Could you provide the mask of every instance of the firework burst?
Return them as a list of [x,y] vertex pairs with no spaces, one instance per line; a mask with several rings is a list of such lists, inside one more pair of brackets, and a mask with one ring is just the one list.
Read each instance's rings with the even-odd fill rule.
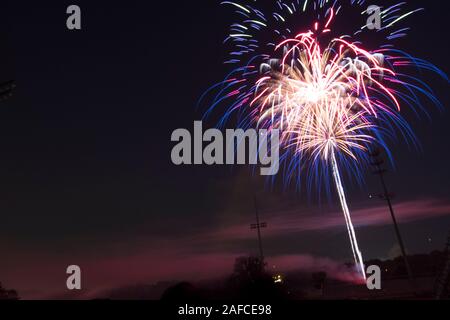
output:
[[[421,81],[399,70],[411,66],[436,72],[448,80],[440,70],[425,61],[415,58],[395,48],[391,42],[406,35],[407,28],[399,26],[406,17],[422,9],[403,11],[405,3],[396,4],[381,11],[384,27],[375,33],[384,41],[371,50],[363,49],[360,39],[362,32],[368,32],[366,24],[347,35],[333,33],[333,25],[345,10],[358,10],[364,14],[365,1],[354,1],[299,0],[295,1],[274,1],[275,8],[269,16],[253,6],[257,1],[248,4],[228,1],[222,3],[233,7],[242,18],[241,22],[232,24],[230,34],[225,42],[230,43],[233,49],[226,63],[237,66],[224,80],[210,89],[206,94],[216,90],[215,99],[205,116],[224,103],[228,105],[220,124],[224,124],[235,113],[240,127],[257,127],[271,130],[278,129],[282,134],[281,143],[283,150],[282,160],[285,164],[285,179],[288,184],[295,178],[299,186],[302,177],[300,173],[306,171],[310,187],[315,180],[320,188],[332,180],[337,191],[347,226],[355,262],[361,273],[365,277],[364,267],[343,185],[340,168],[353,172],[358,178],[367,161],[367,154],[371,144],[377,143],[389,153],[386,141],[400,133],[405,139],[414,141],[414,134],[400,114],[402,104],[415,109],[421,106],[420,95],[439,105],[430,89]],[[308,24],[305,19],[312,16],[313,20]],[[265,40],[269,34],[273,35],[269,41]]]

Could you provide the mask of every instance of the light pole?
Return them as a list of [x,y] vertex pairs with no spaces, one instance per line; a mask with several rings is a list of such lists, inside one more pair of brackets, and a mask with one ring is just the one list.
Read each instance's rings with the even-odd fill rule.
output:
[[254,196],[254,200],[256,219],[256,224],[251,224],[250,226],[252,230],[257,230],[258,240],[259,250],[261,269],[262,272],[264,269],[265,264],[264,259],[264,255],[262,243],[262,236],[261,229],[266,228],[267,228],[267,223],[263,222],[263,223],[260,222],[259,211],[256,196]]
[[369,153],[372,160],[371,164],[375,169],[374,174],[379,176],[383,191],[383,192],[379,197],[386,201],[392,218],[395,231],[405,265],[408,276],[412,287],[415,292],[415,287],[414,283],[412,270],[409,263],[404,243],[397,220],[394,210],[392,202],[393,194],[389,193],[389,192],[384,176],[387,170],[383,168],[384,161],[381,157],[381,152],[378,148]]
[[0,101],[6,100],[7,99],[11,97],[14,89],[16,86],[15,87],[15,82],[12,80],[4,83],[2,83],[0,85]]

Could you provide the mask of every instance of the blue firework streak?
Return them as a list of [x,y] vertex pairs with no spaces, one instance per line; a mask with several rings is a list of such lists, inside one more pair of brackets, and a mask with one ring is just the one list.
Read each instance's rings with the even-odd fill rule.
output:
[[[414,110],[421,110],[421,98],[425,97],[440,106],[430,87],[408,72],[412,67],[437,73],[448,82],[448,78],[435,66],[395,48],[393,42],[407,35],[409,29],[403,25],[404,19],[424,9],[406,10],[406,2],[379,9],[379,14],[384,26],[375,31],[370,29],[367,20],[368,8],[364,0],[336,1],[316,0],[274,1],[272,10],[260,10],[255,6],[260,3],[256,0],[245,2],[225,1],[221,3],[234,9],[241,21],[231,24],[229,35],[224,43],[232,48],[225,63],[233,67],[232,71],[220,82],[207,91],[201,100],[210,94],[214,95],[213,101],[205,114],[205,118],[218,107],[225,111],[218,127],[222,127],[235,116],[239,128],[259,127],[270,131],[276,129],[281,131],[282,162],[286,186],[295,181],[298,187],[306,170],[308,190],[321,190],[322,186],[329,192],[332,180],[338,194],[347,227],[355,263],[361,275],[365,278],[363,257],[359,247],[341,176],[341,169],[360,180],[362,169],[368,164],[368,151],[371,144],[377,143],[390,155],[387,143],[400,135],[408,142],[416,143],[415,135],[400,113],[402,105]],[[361,26],[349,32],[344,32],[338,28],[349,23],[350,13],[359,13],[359,18],[351,21],[360,21]],[[370,32],[369,49],[364,49],[364,36]],[[373,44],[375,37],[380,43]]]

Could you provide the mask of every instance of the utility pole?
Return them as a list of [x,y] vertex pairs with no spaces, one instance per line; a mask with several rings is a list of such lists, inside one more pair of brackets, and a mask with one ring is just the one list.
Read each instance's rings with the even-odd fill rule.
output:
[[252,230],[257,230],[259,249],[260,261],[262,269],[263,271],[265,264],[264,259],[264,255],[262,243],[262,236],[261,229],[266,228],[267,228],[267,223],[263,222],[263,223],[260,222],[259,211],[257,203],[257,199],[255,195],[254,197],[254,201],[256,218],[256,224],[251,224],[250,226]]
[[448,298],[450,293],[450,238],[450,234],[449,234],[445,251],[445,265],[440,275],[439,273],[436,283],[436,300],[440,300]]
[[389,193],[386,182],[384,176],[386,174],[387,170],[383,168],[384,161],[381,157],[381,152],[379,149],[375,149],[370,155],[372,161],[371,165],[375,168],[374,174],[379,176],[383,191],[383,194],[379,195],[379,198],[386,201],[392,218],[396,234],[401,251],[404,261],[406,269],[412,288],[415,292],[415,287],[412,270],[409,263],[405,247],[394,211],[392,200],[394,196],[393,194]]

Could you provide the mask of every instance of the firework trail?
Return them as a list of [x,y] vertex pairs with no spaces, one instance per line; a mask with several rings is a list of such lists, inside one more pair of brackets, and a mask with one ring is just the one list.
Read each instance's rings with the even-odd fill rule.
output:
[[[362,168],[367,165],[369,145],[376,143],[390,155],[386,141],[400,135],[407,141],[415,142],[415,135],[400,114],[401,106],[405,105],[414,110],[421,107],[421,98],[430,99],[434,104],[441,105],[427,85],[407,72],[411,67],[436,72],[448,81],[447,77],[436,67],[423,60],[415,58],[395,48],[391,42],[406,35],[408,28],[400,26],[405,18],[422,9],[404,11],[405,2],[382,8],[381,19],[384,25],[380,30],[368,30],[365,0],[355,1],[298,0],[293,1],[273,1],[274,9],[268,14],[254,7],[259,1],[237,2],[224,0],[223,4],[232,7],[242,18],[242,22],[231,24],[229,37],[224,42],[231,46],[230,58],[224,63],[236,66],[225,79],[207,91],[202,99],[209,94],[214,94],[213,102],[206,113],[205,118],[220,105],[228,105],[219,126],[223,126],[235,114],[240,128],[256,127],[271,130],[278,129],[282,133],[281,142],[283,153],[281,159],[284,164],[284,176],[287,184],[296,181],[298,187],[305,170],[309,191],[315,182],[319,190],[324,186],[328,192],[332,180],[338,194],[348,231],[355,263],[364,278],[364,262],[358,243],[344,189],[340,167],[360,180]],[[334,32],[333,26],[337,26],[339,18],[345,23],[352,17],[347,12],[358,14],[362,27],[348,33]],[[370,31],[381,42],[368,51],[362,47],[363,34]]]

